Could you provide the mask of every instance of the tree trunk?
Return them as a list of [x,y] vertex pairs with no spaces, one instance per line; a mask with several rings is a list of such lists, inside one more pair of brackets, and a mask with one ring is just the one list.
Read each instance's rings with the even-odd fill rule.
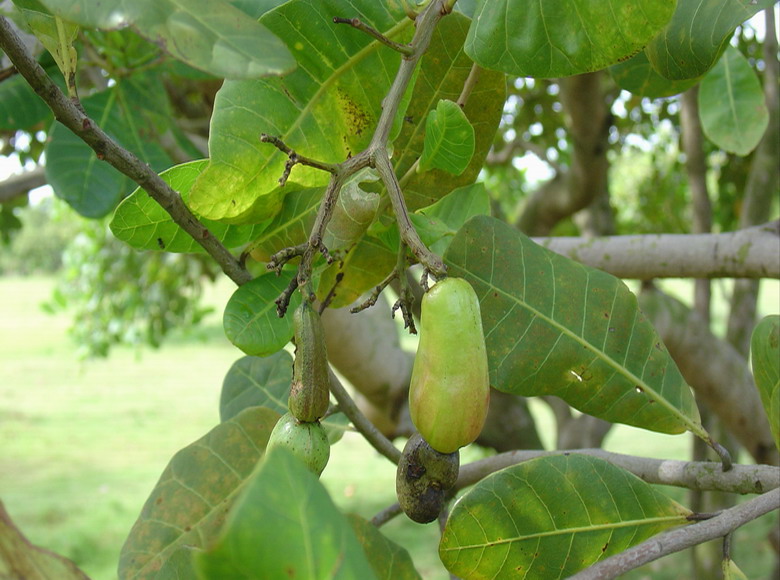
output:
[[571,166],[563,176],[558,176],[544,185],[529,197],[517,224],[522,231],[530,235],[547,235],[559,221],[585,208],[601,197],[608,199],[608,171],[609,163],[607,157],[609,129],[613,123],[603,88],[605,77],[602,71],[564,78],[560,80],[561,102],[565,112],[572,153]]

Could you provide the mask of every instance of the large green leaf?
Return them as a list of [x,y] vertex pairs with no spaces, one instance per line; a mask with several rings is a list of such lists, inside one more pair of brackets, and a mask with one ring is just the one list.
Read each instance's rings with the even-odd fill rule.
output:
[[702,128],[707,137],[724,150],[741,155],[747,155],[758,145],[768,126],[769,116],[761,83],[747,60],[738,49],[729,46],[719,61],[702,80],[698,97]]
[[624,423],[664,433],[678,433],[689,430],[705,439],[709,436],[702,427],[693,395],[654,329],[638,309],[636,298],[620,280],[602,271],[587,267],[539,246],[514,228],[494,218],[479,216],[469,221],[454,238],[445,256],[450,275],[467,278],[479,296],[489,361],[491,385],[502,391],[525,396],[556,395],[583,412],[614,422]]
[[4,505],[0,501],[0,578],[10,580],[22,579],[29,580],[43,580],[47,579],[70,580],[90,580],[87,576],[71,561],[55,553],[32,544],[15,525],[6,511]]
[[474,130],[461,107],[455,102],[443,99],[439,101],[435,109],[430,111],[426,120],[424,145],[422,155],[420,159],[419,170],[424,171],[433,168],[441,169],[455,175],[460,175],[468,166],[474,152],[475,144]]
[[[263,454],[272,429],[279,417],[275,411],[261,407],[254,407],[218,425],[203,437],[181,450],[172,458],[146,502],[121,551],[118,571],[120,580],[153,579],[174,553],[177,561],[175,568],[188,567],[188,559],[185,554],[195,548],[204,547],[212,538],[216,537],[237,494],[249,479],[258,461]],[[194,571],[190,566],[189,573],[178,577],[194,578]]]
[[466,52],[481,66],[515,75],[547,78],[573,75],[602,69],[640,51],[666,24],[672,16],[676,2],[672,0],[560,0],[556,2],[517,0],[492,0],[482,2],[476,12],[466,43]]
[[471,218],[477,215],[489,215],[491,210],[489,194],[482,183],[475,183],[457,189],[436,203],[420,210],[410,216],[415,227],[424,243],[433,251],[439,255],[443,255],[452,239],[460,228]]
[[223,382],[220,400],[220,415],[221,421],[229,420],[246,408],[253,406],[264,406],[283,414],[287,412],[287,403],[292,375],[293,356],[283,350],[266,357],[245,356],[235,362],[228,371]]
[[[248,407],[259,406],[267,407],[281,414],[288,413],[288,400],[291,384],[293,359],[287,351],[283,350],[266,357],[245,356],[234,363],[225,376],[220,397],[220,416],[222,421],[227,421]],[[321,421],[331,445],[339,441],[346,430],[349,420],[343,413],[334,413]]]
[[421,173],[410,171],[423,152],[425,137],[425,122],[430,111],[442,100],[457,101],[472,70],[473,63],[463,48],[470,21],[461,14],[453,13],[440,21],[433,35],[430,45],[419,66],[419,72],[400,135],[393,143],[393,164],[400,179],[408,207],[412,211],[429,206],[456,188],[473,183],[481,170],[501,119],[506,93],[506,76],[494,71],[480,70],[463,112],[476,133],[474,153],[465,171],[457,176],[437,168]]
[[307,240],[318,210],[324,192],[324,188],[295,188],[291,187],[284,199],[279,212],[253,241],[250,247],[252,257],[258,261],[267,262],[273,254],[286,248],[301,244]]
[[[282,194],[278,185],[288,157],[273,146],[259,142],[261,132],[277,136],[300,154],[326,162],[339,163],[367,146],[381,111],[381,103],[392,81],[401,56],[364,33],[332,22],[335,16],[356,17],[398,41],[410,39],[412,23],[400,12],[391,12],[386,3],[372,0],[325,0],[293,0],[262,16],[260,21],[287,43],[298,62],[298,68],[283,78],[225,82],[216,98],[209,143],[211,163],[196,184],[192,197],[193,209],[208,218],[234,222],[253,222],[265,219],[279,211]],[[327,184],[328,174],[299,164],[292,170],[290,181],[306,186]]]
[[646,52],[642,51],[631,58],[610,67],[609,71],[616,84],[621,88],[639,96],[650,98],[663,98],[679,94],[687,90],[699,82],[699,78],[686,79],[673,81],[661,76],[651,65]]
[[377,527],[359,516],[350,513],[347,518],[370,563],[378,579],[393,580],[421,580],[421,576],[417,571],[407,550],[390,540],[380,532]]
[[[112,211],[123,197],[132,190],[133,184],[128,178],[98,158],[95,152],[78,137],[58,122],[50,132],[45,150],[46,160],[46,176],[55,193],[85,217],[94,218],[102,217]],[[81,101],[88,115],[108,134],[121,145],[135,154],[157,171],[167,168],[172,162],[155,138],[160,128],[157,124],[161,115],[166,112],[165,105],[153,76],[138,75],[121,81],[109,89],[86,98]]]
[[[248,355],[267,356],[280,350],[293,337],[293,327],[292,316],[278,317],[275,299],[287,288],[296,272],[285,270],[278,276],[272,273],[260,276],[241,286],[233,293],[226,306],[223,318],[223,324],[226,335],[230,341]],[[301,302],[300,292],[294,292],[290,299],[288,311],[293,312]]]
[[27,129],[38,123],[51,118],[51,112],[42,100],[34,91],[22,76],[18,75],[0,82],[0,129],[7,130]]
[[175,57],[195,67],[224,78],[255,78],[269,74],[278,74],[291,69],[294,65],[293,58],[283,43],[270,32],[245,13],[224,0],[163,0],[129,1],[111,0],[100,2],[89,0],[40,0],[52,13],[88,28],[114,29],[131,26],[140,34],[161,47]]
[[504,469],[484,479],[467,492],[453,507],[440,543],[439,552],[442,561],[451,573],[466,578],[522,578],[529,580],[567,577],[603,559],[620,552],[666,529],[686,523],[691,512],[632,474],[597,458],[569,453],[539,458]]
[[[202,246],[172,220],[170,214],[166,211],[143,189],[138,188],[120,203],[115,212],[110,223],[111,232],[120,240],[137,249],[152,250],[163,250],[168,252],[195,253],[205,252]],[[198,160],[175,166],[161,173],[161,177],[176,191],[180,194],[186,205],[190,189],[196,178],[207,165],[208,160]],[[241,246],[254,237],[261,228],[260,226],[234,226],[209,220],[203,220],[203,224],[208,228],[212,236],[230,248]]]
[[763,9],[769,8],[775,4],[777,0],[679,0],[674,15],[663,31],[654,38],[645,49],[653,68],[665,78],[679,80],[699,77],[706,73],[716,62],[726,47],[736,27]]
[[222,534],[209,550],[196,555],[200,578],[207,580],[265,580],[271,578],[370,580],[376,578],[349,523],[334,504],[322,484],[305,466],[286,449],[277,447],[265,457],[231,511]]
[[764,318],[755,328],[751,339],[751,356],[754,378],[760,394],[764,409],[768,416],[770,425],[777,448],[780,449],[780,315],[772,315]]

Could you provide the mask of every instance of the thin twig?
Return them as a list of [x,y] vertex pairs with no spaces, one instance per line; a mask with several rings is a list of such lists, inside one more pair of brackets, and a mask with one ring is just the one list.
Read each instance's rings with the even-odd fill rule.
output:
[[19,73],[14,66],[11,66],[0,70],[0,82],[4,81],[14,76]]
[[179,195],[155,172],[144,162],[110,138],[95,122],[85,115],[78,104],[67,97],[49,77],[29,52],[6,18],[0,16],[0,46],[22,76],[51,109],[57,119],[95,151],[98,159],[105,161],[139,185],[168,212],[174,222],[184,230],[213,257],[225,273],[239,286],[253,279],[251,275],[229,251],[211,233],[186,206]]
[[390,39],[372,27],[363,22],[357,18],[348,18],[334,17],[333,22],[337,24],[347,24],[373,37],[383,44],[406,56],[410,56],[415,52],[411,46],[398,43]]
[[390,505],[379,512],[369,521],[376,527],[380,527],[402,513],[403,513],[399,503],[397,502]]
[[384,436],[365,415],[361,412],[345,389],[336,375],[329,368],[330,388],[331,392],[338,403],[340,408],[353,424],[356,428],[377,451],[395,464],[399,463],[401,456],[401,451],[396,448],[391,441]]
[[703,522],[662,533],[624,551],[608,558],[570,577],[570,580],[607,580],[618,577],[631,570],[665,556],[726,535],[738,528],[780,507],[780,489],[775,489],[767,493],[723,511],[717,516]]

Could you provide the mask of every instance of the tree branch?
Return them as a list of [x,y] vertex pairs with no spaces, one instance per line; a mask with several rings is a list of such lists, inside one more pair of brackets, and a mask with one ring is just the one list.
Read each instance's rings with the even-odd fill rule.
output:
[[671,277],[696,278],[744,277],[749,278],[780,278],[780,254],[777,250],[780,242],[780,220],[734,232],[716,234],[671,234],[612,236],[596,238],[572,237],[544,238],[533,238],[536,242],[558,253],[590,266],[604,270],[620,278],[646,279]]
[[329,368],[330,389],[339,404],[339,408],[352,422],[355,427],[377,451],[395,464],[399,463],[401,456],[401,451],[396,448],[391,441],[384,436],[365,416],[358,408],[341,383],[337,376]]
[[211,233],[184,204],[179,194],[175,191],[155,172],[144,162],[111,139],[94,121],[87,117],[77,102],[69,99],[50,78],[27,50],[7,19],[0,16],[0,46],[19,72],[53,112],[56,118],[96,152],[98,159],[105,161],[139,185],[169,213],[174,222],[183,229],[210,254],[232,280],[240,285],[249,281],[252,277],[240,263]]
[[18,196],[25,195],[31,190],[47,184],[44,170],[41,166],[34,169],[17,175],[13,175],[0,183],[0,203],[4,203]]
[[522,451],[518,450],[502,453],[461,466],[456,489],[461,489],[474,484],[488,475],[503,468],[540,457],[565,453],[577,453],[601,458],[632,473],[648,483],[665,485],[705,491],[723,491],[741,494],[760,494],[780,487],[780,468],[766,465],[745,465],[735,464],[731,470],[724,472],[719,462],[690,462],[674,460],[666,460],[632,456],[606,451],[602,449],[578,449],[565,451]]
[[726,535],[739,527],[764,515],[780,507],[780,488],[726,510],[715,517],[693,525],[675,529],[655,536],[631,548],[604,560],[570,577],[570,580],[605,580],[615,578],[633,569],[662,557]]

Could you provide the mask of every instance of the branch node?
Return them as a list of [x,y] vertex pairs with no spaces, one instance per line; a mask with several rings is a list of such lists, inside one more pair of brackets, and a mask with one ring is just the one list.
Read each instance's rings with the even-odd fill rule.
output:
[[265,133],[261,133],[258,139],[262,142],[271,144],[288,156],[282,176],[278,180],[280,186],[284,186],[287,181],[294,166],[299,164],[315,168],[329,173],[334,174],[338,171],[338,166],[333,164],[323,162],[300,155],[288,146],[284,142],[280,137],[269,135]]
[[307,242],[296,246],[288,247],[281,250],[272,255],[266,266],[267,269],[275,271],[277,275],[279,275],[284,265],[294,258],[304,255],[308,247]]
[[279,297],[274,301],[277,306],[277,314],[279,318],[283,318],[287,311],[292,294],[295,292],[299,285],[297,276],[294,276],[286,288]]

